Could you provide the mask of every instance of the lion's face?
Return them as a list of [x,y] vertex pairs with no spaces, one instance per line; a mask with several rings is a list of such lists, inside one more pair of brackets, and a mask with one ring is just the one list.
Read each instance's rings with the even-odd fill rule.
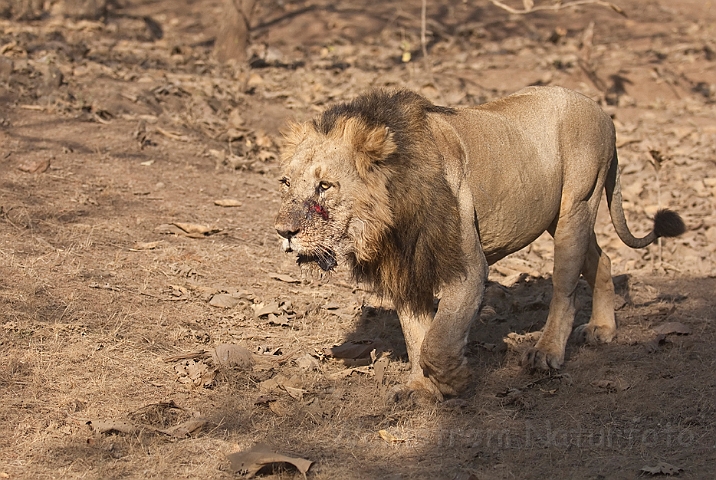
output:
[[[296,252],[299,264],[315,264],[325,271],[331,271],[347,254],[354,254],[358,259],[365,256],[372,237],[377,234],[375,225],[384,225],[390,221],[385,183],[378,172],[371,171],[370,165],[376,161],[376,152],[366,152],[366,142],[375,141],[370,135],[371,131],[356,121],[348,120],[327,135],[317,132],[311,124],[295,125],[288,134],[283,157],[283,174],[281,181],[282,201],[275,222],[276,230],[282,238],[284,252]],[[378,135],[380,143],[390,142],[390,136],[385,128]],[[385,155],[385,147],[378,155]]]
[[300,144],[284,170],[281,180],[282,203],[277,216],[275,225],[278,232],[283,238],[283,249],[287,252],[296,252],[299,263],[314,262],[324,271],[332,270],[337,265],[337,255],[346,253],[350,247],[347,232],[352,219],[351,210],[351,198],[358,182],[353,171],[339,168],[341,164],[348,164],[352,153],[347,145],[334,140],[321,143],[316,134]]

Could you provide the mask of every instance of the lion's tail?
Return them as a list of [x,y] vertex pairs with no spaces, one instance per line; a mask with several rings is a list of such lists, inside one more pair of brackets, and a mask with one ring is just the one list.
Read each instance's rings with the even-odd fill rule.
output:
[[643,248],[654,242],[658,237],[675,237],[681,235],[685,230],[684,222],[677,212],[667,209],[658,210],[654,218],[654,226],[652,232],[641,238],[634,237],[628,227],[622,205],[622,199],[617,154],[615,149],[614,156],[607,177],[605,186],[607,201],[613,225],[620,239],[628,246],[632,248]]

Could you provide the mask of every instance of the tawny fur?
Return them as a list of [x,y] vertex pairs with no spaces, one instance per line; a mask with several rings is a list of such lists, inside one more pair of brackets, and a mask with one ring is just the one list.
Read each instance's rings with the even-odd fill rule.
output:
[[[609,342],[615,336],[614,293],[608,256],[599,248],[593,230],[602,190],[606,192],[615,231],[626,244],[635,248],[646,246],[661,236],[677,236],[685,230],[679,215],[666,209],[657,213],[653,230],[639,239],[628,230],[622,206],[614,127],[609,117],[587,98],[563,88],[545,87],[527,89],[500,100],[472,108],[438,107],[411,91],[377,91],[329,109],[311,123],[290,126],[283,155],[282,203],[275,223],[287,251],[296,251],[300,262],[316,264],[325,271],[344,261],[357,279],[365,281],[394,302],[401,321],[412,366],[406,389],[423,389],[438,397],[459,392],[470,378],[464,353],[469,329],[479,307],[489,264],[528,245],[546,230],[555,238],[554,292],[547,321],[538,343],[526,352],[523,363],[531,369],[560,368],[575,314],[574,293],[581,273],[594,291],[592,318],[575,331],[581,339],[590,343]],[[433,298],[439,290],[442,296],[433,319]]]

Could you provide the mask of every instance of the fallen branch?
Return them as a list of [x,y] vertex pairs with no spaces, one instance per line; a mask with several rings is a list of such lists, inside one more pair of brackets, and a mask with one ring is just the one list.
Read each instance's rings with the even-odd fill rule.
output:
[[597,5],[606,7],[626,17],[626,14],[622,8],[612,3],[602,0],[576,0],[566,3],[557,3],[549,5],[545,5],[533,6],[533,2],[529,1],[524,2],[524,9],[520,10],[509,6],[498,0],[489,0],[492,4],[512,14],[528,14],[536,11],[547,10],[556,11],[564,9],[587,5]]

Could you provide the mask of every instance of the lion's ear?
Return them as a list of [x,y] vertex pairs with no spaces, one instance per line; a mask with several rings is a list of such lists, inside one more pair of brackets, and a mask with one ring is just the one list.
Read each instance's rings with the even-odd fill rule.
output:
[[286,129],[282,130],[282,133],[284,137],[284,143],[281,155],[281,162],[284,163],[288,161],[295,153],[298,146],[308,135],[311,126],[307,123],[290,122]]
[[393,139],[393,134],[387,126],[370,127],[360,120],[355,118],[350,118],[346,123],[344,130],[344,137],[359,154],[356,159],[356,166],[360,174],[364,174],[372,168],[374,164],[379,163],[397,150],[397,146]]

